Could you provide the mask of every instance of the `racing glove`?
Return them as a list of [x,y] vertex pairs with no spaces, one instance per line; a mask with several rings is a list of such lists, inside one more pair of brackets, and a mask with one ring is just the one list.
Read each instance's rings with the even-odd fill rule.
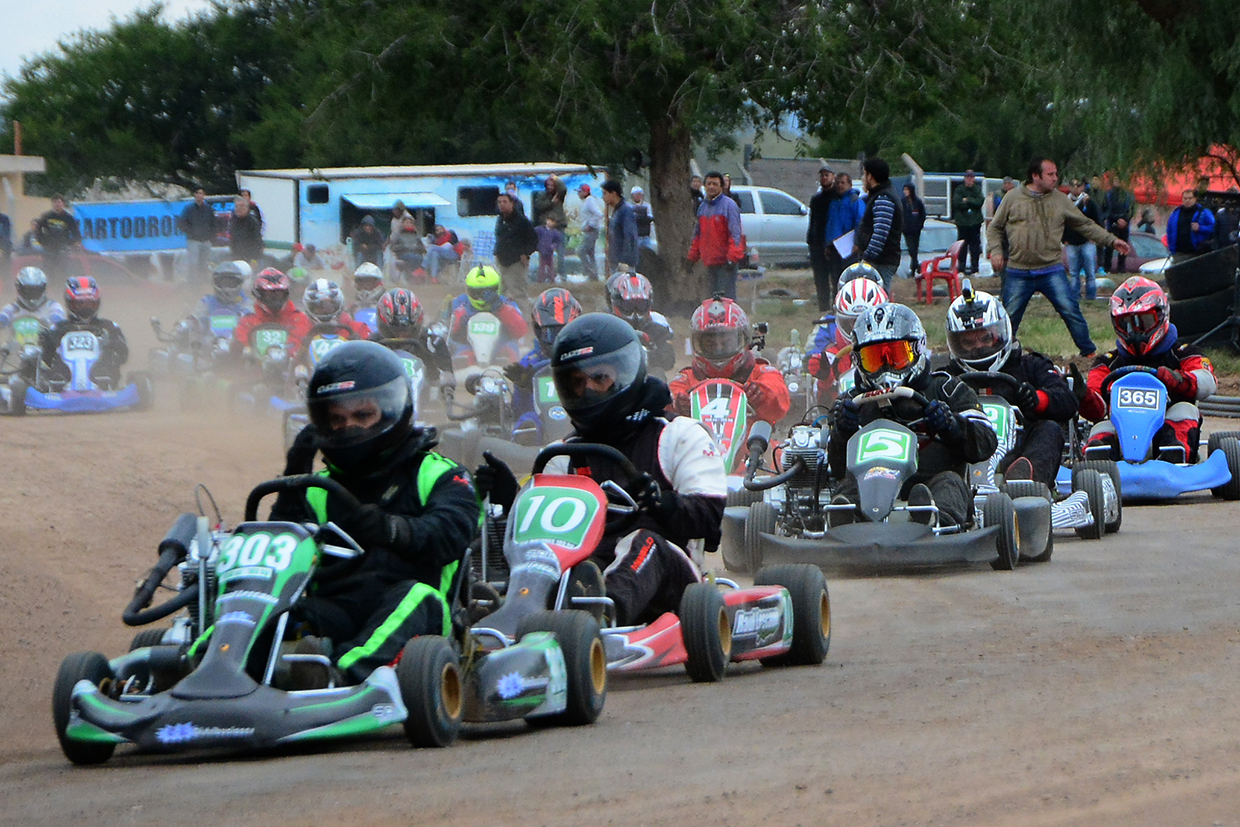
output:
[[1156,372],[1157,379],[1165,385],[1170,395],[1188,399],[1195,399],[1197,390],[1197,381],[1192,372],[1187,372],[1161,367]]
[[532,385],[533,371],[530,367],[523,365],[518,362],[514,362],[504,367],[503,372],[506,378],[510,380],[514,385],[524,388]]
[[763,407],[767,400],[767,390],[760,384],[756,382],[749,382],[744,387],[749,403],[755,410],[759,410]]
[[860,430],[860,408],[852,398],[846,395],[838,397],[832,408],[832,419],[835,430],[842,436],[847,437]]
[[679,391],[675,393],[673,401],[673,408],[679,414],[686,416],[690,415],[691,411],[691,406],[690,397],[688,393],[684,391]]
[[393,551],[402,550],[409,545],[412,539],[411,530],[407,521],[399,517],[386,513],[378,505],[368,504],[339,517],[334,522],[360,545],[367,549],[377,546],[383,547]]
[[286,456],[286,465],[283,472],[285,476],[311,473],[313,469],[313,463],[317,449],[317,430],[313,424],[308,424],[297,435]]
[[1037,412],[1040,408],[1040,401],[1037,390],[1028,383],[1021,383],[1016,389],[1013,394],[1013,400],[1021,411],[1027,414],[1032,414]]
[[474,471],[474,485],[480,498],[485,498],[489,495],[492,504],[500,505],[507,512],[514,501],[519,489],[518,481],[508,465],[487,450],[483,455],[484,462]]
[[958,416],[953,412],[948,404],[940,400],[934,400],[925,408],[925,421],[932,432],[945,439],[954,440],[958,439],[962,434],[963,429]]
[[674,491],[663,491],[656,480],[648,473],[642,473],[627,484],[625,489],[640,507],[658,519],[664,520],[670,517],[676,506]]

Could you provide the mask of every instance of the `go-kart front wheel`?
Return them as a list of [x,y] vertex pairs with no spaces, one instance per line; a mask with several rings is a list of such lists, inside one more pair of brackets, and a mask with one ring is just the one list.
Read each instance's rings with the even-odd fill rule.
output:
[[745,572],[757,571],[762,565],[762,534],[772,534],[776,531],[777,517],[774,505],[763,501],[750,504],[744,525],[742,560]]
[[1105,532],[1105,491],[1101,475],[1098,471],[1091,468],[1083,468],[1075,471],[1073,475],[1073,489],[1085,492],[1088,498],[1090,512],[1093,518],[1093,523],[1088,526],[1082,526],[1075,529],[1078,536],[1084,539],[1095,540],[1101,539]]
[[516,636],[518,640],[530,632],[543,631],[554,633],[564,656],[568,682],[567,705],[563,712],[555,715],[529,719],[529,723],[574,726],[590,724],[597,720],[603,709],[606,697],[606,656],[598,624],[593,615],[584,611],[572,610],[555,612],[537,612],[522,618],[517,627]]
[[81,652],[67,656],[60,666],[53,689],[52,709],[56,733],[64,755],[73,763],[79,765],[90,765],[104,763],[113,755],[116,744],[110,741],[103,742],[74,740],[66,736],[71,715],[73,687],[82,679],[99,686],[114,679],[108,660],[103,655],[93,652]]
[[984,526],[997,526],[996,545],[998,556],[992,563],[992,567],[997,570],[1015,570],[1019,560],[1019,530],[1015,507],[1009,495],[999,492],[988,496],[985,501],[983,512]]
[[830,598],[824,574],[817,566],[805,564],[786,564],[762,568],[754,577],[754,586],[779,585],[787,589],[791,596],[793,611],[793,644],[787,653],[762,660],[763,665],[818,665],[824,661],[830,646],[831,630]]
[[26,413],[26,398],[27,384],[23,379],[14,378],[9,383],[10,396],[7,414],[11,416],[24,416]]
[[696,682],[716,682],[722,679],[731,656],[731,626],[722,596],[714,584],[703,582],[690,584],[682,596],[679,613],[683,643],[687,654],[686,669],[691,679]]
[[154,404],[154,389],[153,382],[150,375],[144,372],[132,372],[128,378],[130,383],[135,384],[138,395],[138,402],[134,409],[141,411],[150,410]]
[[458,738],[462,720],[463,704],[463,685],[455,651],[447,638],[431,635],[412,638],[404,648],[396,672],[403,701],[409,713],[403,725],[407,738],[414,747],[447,747]]
[[1223,452],[1230,475],[1229,481],[1220,486],[1211,489],[1212,495],[1230,501],[1240,500],[1240,440],[1229,437],[1219,439],[1216,449],[1212,443],[1209,450],[1218,450]]

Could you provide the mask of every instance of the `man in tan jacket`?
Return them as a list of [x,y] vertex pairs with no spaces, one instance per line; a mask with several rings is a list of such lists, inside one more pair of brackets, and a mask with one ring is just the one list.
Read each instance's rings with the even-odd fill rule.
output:
[[[1065,225],[1097,244],[1111,246],[1124,255],[1131,252],[1131,246],[1085,216],[1066,195],[1058,190],[1058,171],[1054,161],[1036,156],[1030,163],[1024,185],[1011,190],[1002,200],[987,230],[989,256],[995,272],[1004,272],[1003,299],[1015,335],[1028,302],[1034,293],[1041,293],[1050,301],[1065,323],[1082,356],[1093,356],[1096,350],[1063,264],[1062,236]],[[1004,257],[1005,244],[1009,257]]]

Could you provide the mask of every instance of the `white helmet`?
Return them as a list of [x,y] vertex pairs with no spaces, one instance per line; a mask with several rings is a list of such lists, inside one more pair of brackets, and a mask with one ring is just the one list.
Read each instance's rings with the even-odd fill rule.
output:
[[45,273],[37,267],[29,266],[21,268],[16,277],[16,286],[19,306],[26,311],[33,311],[38,309],[47,301],[46,297],[47,279]]
[[327,324],[335,321],[343,310],[344,304],[343,294],[339,286],[333,281],[323,278],[314,280],[306,289],[303,298],[307,315],[317,324]]
[[924,389],[929,373],[929,350],[923,325],[913,310],[906,306],[895,303],[886,303],[865,310],[858,318],[852,334],[853,351],[852,360],[856,369],[857,387],[862,390],[890,391],[900,386],[907,386],[917,390]]
[[968,370],[986,372],[999,370],[1012,354],[1015,344],[1009,316],[1002,303],[988,292],[976,291],[966,282],[961,295],[951,303],[947,317],[947,343],[952,360]]
[[865,309],[885,303],[889,300],[888,294],[880,283],[866,278],[857,278],[840,285],[834,305],[836,324],[842,341],[847,341],[851,335],[856,319]]
[[364,262],[356,268],[353,275],[355,299],[363,305],[374,305],[385,292],[382,270],[372,262]]

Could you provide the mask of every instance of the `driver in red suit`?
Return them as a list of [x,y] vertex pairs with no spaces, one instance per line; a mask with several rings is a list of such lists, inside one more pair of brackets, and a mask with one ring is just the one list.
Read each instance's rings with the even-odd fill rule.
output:
[[1114,425],[1109,420],[1109,398],[1103,395],[1103,383],[1112,371],[1134,365],[1155,369],[1157,377],[1167,389],[1168,401],[1164,424],[1154,436],[1153,444],[1157,448],[1181,447],[1184,452],[1184,461],[1196,462],[1202,416],[1195,403],[1212,395],[1218,387],[1211,363],[1201,350],[1190,344],[1178,344],[1176,327],[1169,322],[1169,302],[1163,291],[1154,281],[1134,275],[1117,288],[1110,301],[1110,314],[1117,336],[1117,348],[1098,357],[1088,375],[1085,395],[1080,404],[1081,415],[1096,423],[1088,437],[1085,450],[1102,445],[1110,446],[1112,459],[1119,459],[1119,444]]
[[790,395],[781,372],[763,359],[756,357],[750,348],[748,318],[738,304],[727,298],[706,299],[695,311],[691,320],[691,339],[694,355],[693,363],[669,382],[674,412],[688,416],[691,411],[690,395],[694,388],[709,379],[726,379],[741,384],[758,420],[776,424],[787,416],[791,405]]
[[279,325],[287,331],[287,352],[292,353],[296,352],[301,342],[312,326],[310,318],[296,307],[290,299],[290,281],[285,274],[274,268],[266,268],[257,275],[251,292],[256,300],[253,312],[242,316],[234,331],[235,346],[248,348],[252,346],[251,335],[258,326],[268,324]]

